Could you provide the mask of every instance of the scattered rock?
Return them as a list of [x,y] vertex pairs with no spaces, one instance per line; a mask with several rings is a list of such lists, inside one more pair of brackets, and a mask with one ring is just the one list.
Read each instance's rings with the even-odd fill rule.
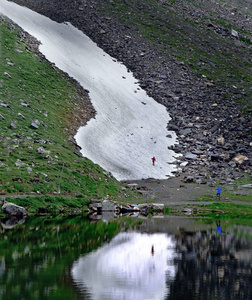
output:
[[32,122],[30,126],[32,129],[38,129],[40,127],[38,125],[33,122]]
[[28,107],[31,108],[30,104],[23,102],[21,102],[20,105],[24,107]]
[[233,158],[233,162],[234,161],[240,165],[244,163],[244,162],[248,160],[248,157],[247,157],[243,155],[237,155],[237,156]]
[[16,167],[21,168],[23,168],[27,166],[25,163],[23,163],[19,158],[15,163]]
[[18,113],[18,117],[22,119],[26,119],[25,118],[21,113]]
[[50,154],[50,151],[45,149],[41,146],[42,147],[39,147],[36,151],[37,153],[42,154],[46,154],[46,155]]
[[252,189],[252,183],[250,184],[242,185],[241,187],[245,188]]
[[185,154],[185,158],[191,160],[196,160],[198,156],[197,155],[190,152],[188,152]]
[[231,29],[231,35],[236,38],[239,38],[238,32],[233,29]]
[[0,106],[3,107],[10,108],[9,104],[5,103],[4,104],[1,100],[0,102]]
[[17,129],[17,127],[15,123],[13,122],[10,124],[10,128],[13,129]]
[[4,76],[9,79],[13,78],[11,76],[11,75],[6,72],[4,72]]
[[190,176],[185,176],[182,181],[186,183],[190,183],[194,182],[194,177]]

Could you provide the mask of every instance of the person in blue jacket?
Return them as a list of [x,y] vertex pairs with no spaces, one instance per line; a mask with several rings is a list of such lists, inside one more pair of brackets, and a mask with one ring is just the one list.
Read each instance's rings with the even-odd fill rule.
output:
[[217,187],[216,201],[217,199],[220,200],[221,191],[221,187]]

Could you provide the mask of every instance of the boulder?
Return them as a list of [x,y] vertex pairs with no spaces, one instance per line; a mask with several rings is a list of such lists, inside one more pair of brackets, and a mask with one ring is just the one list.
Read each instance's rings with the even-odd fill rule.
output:
[[164,211],[164,204],[156,203],[152,203],[151,206],[152,209],[158,211]]
[[50,154],[50,151],[45,149],[41,146],[42,147],[39,147],[36,151],[37,153],[42,154],[48,154],[46,155]]
[[190,183],[194,182],[194,178],[191,176],[185,176],[182,181],[186,183]]
[[186,159],[195,160],[197,159],[197,155],[190,152],[187,152],[185,155],[185,157]]
[[38,129],[40,127],[38,125],[33,122],[32,122],[30,126],[32,129]]
[[252,189],[252,183],[244,185],[240,186],[244,188]]
[[250,160],[249,159],[249,158],[245,156],[241,155],[237,155],[237,156],[233,158],[233,162],[234,161],[238,164],[240,165],[244,163],[244,161]]
[[7,202],[3,202],[5,203],[2,206],[2,212],[7,214],[11,216],[26,216],[27,214],[26,210],[22,207],[12,203]]
[[115,211],[115,210],[117,206],[114,202],[108,200],[104,200],[103,202],[102,200],[102,211]]
[[18,160],[15,162],[16,167],[21,168],[23,168],[27,166],[25,163],[23,163],[20,159],[16,159]]
[[11,76],[11,75],[6,72],[4,72],[4,76],[9,79],[13,78]]

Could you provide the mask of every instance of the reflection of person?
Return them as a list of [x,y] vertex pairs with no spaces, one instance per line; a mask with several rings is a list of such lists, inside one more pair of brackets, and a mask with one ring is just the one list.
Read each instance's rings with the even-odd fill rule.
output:
[[217,187],[217,190],[216,199],[219,199],[220,201],[221,187]]
[[218,220],[216,221],[217,229],[217,234],[221,234],[221,227],[220,220]]
[[153,257],[154,255],[154,246],[152,244],[151,253]]
[[155,164],[156,159],[154,155],[152,158],[152,162],[154,166]]

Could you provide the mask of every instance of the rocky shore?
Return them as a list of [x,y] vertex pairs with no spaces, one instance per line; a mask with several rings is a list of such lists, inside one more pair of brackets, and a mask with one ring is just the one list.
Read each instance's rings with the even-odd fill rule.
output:
[[[214,82],[205,76],[195,76],[189,65],[178,59],[173,50],[168,47],[157,47],[163,42],[156,37],[156,43],[151,43],[142,36],[133,25],[126,24],[118,18],[110,16],[106,10],[102,0],[80,1],[65,0],[63,5],[60,0],[14,0],[18,4],[26,6],[59,22],[70,22],[86,34],[104,50],[119,61],[123,62],[139,81],[142,88],[146,90],[149,95],[166,107],[172,118],[168,125],[168,130],[175,131],[178,137],[178,144],[173,147],[174,151],[182,154],[180,160],[176,162],[177,168],[175,175],[185,182],[214,185],[217,179],[224,184],[243,177],[245,173],[251,175],[252,167],[252,126],[251,111],[247,110],[246,114],[242,113],[243,107],[233,100],[239,100],[244,92],[236,82],[231,86]],[[252,38],[248,33],[251,29],[252,21],[239,5],[240,1],[233,0],[231,6],[220,5],[220,1],[215,1],[217,6],[216,10],[219,15],[223,15],[237,28],[242,28],[244,33],[244,39]],[[172,8],[178,15],[185,16],[196,22],[200,16],[209,14],[212,6],[207,1],[203,1],[206,6],[196,9],[183,1],[177,1]],[[240,42],[234,31],[229,31],[221,25],[217,26],[206,22],[203,26],[210,28],[211,32],[224,36],[231,36],[234,44]],[[141,10],[141,1],[136,1],[136,8]],[[162,5],[167,1],[157,1],[158,5]],[[114,1],[110,1],[112,9]],[[130,5],[126,1],[122,1],[126,5]],[[251,51],[251,46],[246,51]],[[235,13],[231,10],[236,8]],[[239,55],[238,51],[235,55]]]

